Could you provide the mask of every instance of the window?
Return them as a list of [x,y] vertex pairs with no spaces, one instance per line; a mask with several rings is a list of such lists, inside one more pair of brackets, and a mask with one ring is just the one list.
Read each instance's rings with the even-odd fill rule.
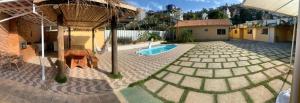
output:
[[252,29],[248,29],[248,34],[253,34],[253,30]]
[[264,28],[263,30],[262,28],[262,34],[268,35],[268,28]]
[[237,30],[234,31],[236,35],[238,32]]
[[226,35],[226,29],[217,29],[217,34],[220,35]]
[[205,29],[203,30],[207,32],[208,30],[209,29]]

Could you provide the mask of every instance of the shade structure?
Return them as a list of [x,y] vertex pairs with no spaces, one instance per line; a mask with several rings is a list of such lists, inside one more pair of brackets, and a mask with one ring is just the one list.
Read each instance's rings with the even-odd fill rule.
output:
[[291,16],[297,16],[298,14],[299,0],[244,0],[244,3],[243,1],[242,6],[253,8],[264,10],[265,10],[278,13],[285,14]]
[[137,13],[137,8],[127,4],[120,2],[114,2],[119,0],[34,0],[34,4],[36,4],[39,10],[42,11],[47,18],[48,19],[54,22],[56,22],[57,16],[59,15],[63,15],[63,26],[65,26],[75,28],[94,28],[103,26],[109,22],[112,16],[117,16],[120,20],[129,19],[133,19]]

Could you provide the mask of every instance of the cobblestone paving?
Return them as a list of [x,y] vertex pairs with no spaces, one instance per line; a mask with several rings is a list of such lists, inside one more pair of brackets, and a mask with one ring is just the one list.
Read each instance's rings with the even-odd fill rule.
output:
[[174,102],[197,103],[201,102],[206,103],[266,103],[273,103],[278,93],[282,90],[287,90],[291,84],[291,75],[289,72],[290,67],[289,66],[290,45],[277,43],[273,44],[260,42],[248,41],[230,41],[226,42],[216,41],[214,42],[201,42],[195,47],[187,52],[177,60],[164,69],[154,75],[141,85],[146,90],[163,101]]
[[[58,99],[58,102],[68,102],[72,101],[72,98],[78,98],[74,100],[81,101],[86,98],[80,98],[81,96],[91,98],[91,102],[99,103],[99,98],[101,102],[108,103],[118,103],[120,98],[117,98],[114,93],[115,90],[116,92],[122,88],[126,88],[130,84],[137,81],[145,79],[149,76],[155,73],[164,67],[176,60],[176,59],[194,46],[193,44],[179,44],[176,48],[169,52],[154,56],[140,56],[135,53],[138,49],[122,51],[119,51],[119,69],[123,76],[123,78],[119,80],[116,80],[108,78],[107,75],[111,70],[111,61],[110,52],[108,52],[100,56],[99,55],[100,61],[98,69],[92,68],[87,68],[83,69],[77,68],[67,70],[68,79],[67,83],[61,84],[56,83],[53,78],[57,70],[52,68],[55,64],[56,58],[50,56],[48,59],[42,60],[38,57],[34,58],[28,62],[21,68],[19,72],[15,70],[11,70],[4,68],[0,68],[0,84],[3,83],[8,82],[13,85],[21,85],[27,87],[21,90],[16,93],[8,93],[15,98],[19,98],[19,95],[27,95],[19,92],[26,91],[34,92],[38,91],[42,91],[49,94],[45,98],[48,100],[40,101],[45,103],[56,102],[52,100]],[[11,98],[4,99],[5,101],[15,103],[19,103],[22,101],[27,102],[31,102],[30,97],[33,95],[29,94],[27,96],[23,97],[19,100],[15,101]],[[46,68],[46,81],[41,81],[41,70],[40,61],[44,61]],[[11,88],[12,90],[21,88],[17,86]],[[6,92],[0,91],[0,96]],[[35,97],[39,99],[44,97],[37,96]],[[61,96],[63,97],[56,98],[57,95]],[[1,89],[4,85],[0,85]],[[32,88],[29,90],[27,89]],[[1,103],[1,97],[0,100]]]
[[[122,74],[123,78],[121,79],[108,79],[111,86],[114,90],[119,90],[127,87],[129,84],[145,79],[150,76],[157,72],[161,69],[174,61],[194,46],[193,44],[178,44],[176,48],[175,48],[169,52],[158,55],[152,56],[141,56],[136,54],[137,49],[121,51],[118,52],[118,60],[120,73]],[[110,73],[111,71],[111,54],[112,53],[108,52],[99,56],[100,60],[99,69],[103,72]]]

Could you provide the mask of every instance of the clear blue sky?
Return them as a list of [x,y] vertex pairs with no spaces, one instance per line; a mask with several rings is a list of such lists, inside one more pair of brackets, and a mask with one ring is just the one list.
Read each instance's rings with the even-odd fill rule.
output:
[[227,3],[228,4],[235,4],[240,3],[243,1],[241,0],[124,0],[128,3],[138,7],[142,8],[146,10],[155,10],[153,11],[161,10],[166,8],[165,6],[169,4],[173,4],[180,8],[184,11],[186,12],[187,11],[193,10],[193,11],[197,10],[201,10],[203,8],[214,8]]

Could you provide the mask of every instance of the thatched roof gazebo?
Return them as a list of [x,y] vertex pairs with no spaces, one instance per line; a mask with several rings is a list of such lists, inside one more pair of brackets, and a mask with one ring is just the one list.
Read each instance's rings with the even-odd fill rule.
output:
[[58,44],[58,53],[59,69],[59,73],[58,78],[65,78],[64,70],[65,66],[64,51],[64,31],[66,27],[76,29],[84,29],[95,30],[96,28],[105,26],[106,24],[110,24],[112,33],[112,75],[119,75],[118,69],[117,56],[117,35],[116,30],[118,21],[128,18],[133,18],[137,13],[137,8],[124,3],[119,0],[34,0],[33,2],[37,7],[43,14],[45,18],[53,22],[56,22],[58,27],[58,38],[57,36]]

